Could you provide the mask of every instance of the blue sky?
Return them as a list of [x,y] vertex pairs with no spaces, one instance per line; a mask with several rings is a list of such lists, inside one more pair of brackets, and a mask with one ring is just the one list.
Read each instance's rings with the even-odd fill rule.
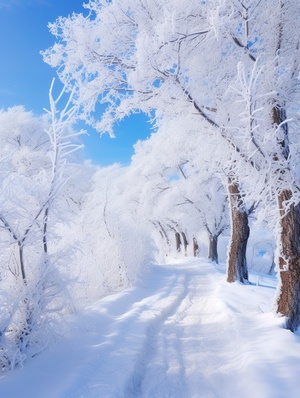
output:
[[[0,0],[0,49],[1,53],[0,72],[0,108],[5,108],[16,105],[24,105],[27,111],[31,110],[38,114],[42,113],[44,107],[48,108],[48,92],[52,78],[56,76],[55,71],[43,62],[40,52],[53,44],[55,38],[49,33],[47,24],[54,21],[59,15],[66,16],[74,12],[85,12],[82,6],[83,0]],[[128,164],[133,153],[132,145],[139,139],[144,139],[150,135],[149,125],[143,115],[135,115],[116,126],[116,140],[104,135],[100,138],[99,134],[88,128],[89,136],[84,139],[85,147],[85,157],[90,158],[96,163],[104,166],[116,162]]]

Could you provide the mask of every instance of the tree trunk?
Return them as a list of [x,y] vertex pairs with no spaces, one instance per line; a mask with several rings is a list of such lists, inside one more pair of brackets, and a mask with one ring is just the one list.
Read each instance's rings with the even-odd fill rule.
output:
[[25,272],[24,255],[24,250],[23,243],[20,241],[18,241],[19,258],[20,264],[21,273],[23,282],[26,287],[27,284],[26,274]]
[[199,251],[199,246],[196,238],[194,236],[193,238],[193,251],[194,257],[198,257]]
[[246,211],[243,207],[243,201],[239,189],[238,184],[229,177],[228,183],[229,199],[231,211],[231,240],[228,254],[227,265],[227,281],[231,283],[237,280],[243,283],[248,279],[248,272],[246,258],[246,254],[247,244],[250,232],[248,221],[248,215]]
[[[277,312],[287,317],[286,327],[292,331],[296,330],[300,324],[300,202],[296,205],[292,204],[288,209],[284,208],[285,202],[293,202],[293,192],[288,189],[284,189],[278,196],[279,224],[278,239],[278,273],[279,281],[277,303]],[[276,103],[272,110],[272,123],[280,132],[280,139],[278,139],[278,145],[280,149],[279,155],[275,154],[273,159],[277,161],[282,157],[287,161],[290,155],[289,140],[289,132],[286,113],[284,105]],[[284,178],[287,171],[278,167],[279,177],[279,181]]]
[[216,235],[209,234],[209,246],[208,255],[208,259],[217,264],[218,264],[218,252],[217,248],[218,240],[218,236]]
[[278,195],[278,203],[280,218],[280,230],[278,240],[279,253],[278,257],[279,287],[279,292],[277,300],[277,312],[288,317],[287,324],[287,328],[294,332],[300,324],[300,204],[292,205],[286,212],[284,209],[283,202],[290,200],[292,197],[292,192],[289,190],[285,190]]
[[183,232],[181,232],[181,234],[183,242],[185,252],[185,256],[187,256],[187,252],[188,240],[187,242],[186,234]]
[[177,232],[175,232],[175,236],[176,248],[177,252],[180,252],[181,250],[181,241],[180,234]]

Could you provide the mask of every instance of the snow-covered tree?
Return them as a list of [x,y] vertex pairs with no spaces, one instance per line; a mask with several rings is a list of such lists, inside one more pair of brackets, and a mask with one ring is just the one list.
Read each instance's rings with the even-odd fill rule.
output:
[[217,173],[221,172],[215,161],[211,158],[209,150],[203,141],[197,129],[190,129],[190,119],[182,117],[166,122],[160,120],[160,127],[148,140],[138,142],[135,147],[135,154],[132,159],[131,168],[136,180],[138,174],[143,181],[140,200],[143,205],[145,216],[149,218],[155,227],[165,247],[161,249],[168,253],[173,245],[175,233],[176,250],[179,251],[187,239],[189,243],[196,242],[196,237],[204,228],[209,238],[209,258],[217,261],[217,238],[226,228],[228,223],[227,210],[227,195],[224,191],[222,182],[217,178]]
[[152,253],[153,249],[152,240],[145,221],[139,211],[138,197],[141,180],[139,175],[134,185],[130,182],[128,168],[116,164],[103,168],[83,164],[77,172],[75,193],[80,185],[85,189],[76,201],[80,203],[79,207],[72,201],[71,206],[76,205],[77,213],[71,225],[64,225],[61,232],[64,236],[63,244],[72,245],[75,239],[79,248],[72,262],[72,274],[77,282],[70,288],[76,304],[81,307],[96,300],[108,293],[115,292],[130,286],[138,279],[152,261]]
[[[270,201],[276,199],[278,207],[277,217],[278,221],[277,236],[277,263],[280,281],[278,290],[277,312],[289,317],[287,325],[293,331],[300,322],[300,273],[298,233],[299,229],[299,161],[298,148],[299,142],[297,135],[299,120],[298,112],[299,106],[299,78],[300,36],[297,26],[300,14],[300,5],[298,1],[280,1],[256,1],[241,2],[235,1],[219,2],[219,17],[223,22],[221,30],[229,46],[231,42],[235,48],[228,57],[237,57],[237,52],[241,53],[237,67],[237,77],[232,82],[227,94],[229,128],[237,130],[235,141],[241,153],[247,157],[247,163],[251,166],[245,174],[263,200]],[[234,104],[235,110],[230,104]]]
[[1,287],[0,354],[0,363],[3,370],[11,369],[21,364],[28,354],[32,356],[44,348],[57,332],[55,325],[61,313],[68,305],[66,285],[69,281],[63,271],[63,252],[55,250],[55,224],[69,221],[69,215],[58,200],[67,181],[65,173],[68,156],[79,146],[73,141],[77,135],[71,128],[75,108],[68,103],[62,111],[57,111],[57,101],[53,100],[51,86],[50,95],[50,117],[37,117],[20,107],[14,107],[0,113],[1,167],[0,233],[1,257],[1,274],[0,283]]
[[[215,115],[215,97],[219,99],[228,82],[221,76],[215,76],[222,56],[216,52],[213,61],[206,50],[210,50],[216,43],[214,21],[210,18],[211,12],[208,2],[199,5],[197,1],[190,1],[188,6],[180,1],[173,1],[161,6],[157,1],[135,2],[129,0],[121,3],[117,1],[110,2],[90,1],[85,7],[90,10],[89,16],[75,15],[69,18],[59,18],[56,23],[50,26],[52,33],[58,38],[58,43],[44,53],[44,60],[57,68],[60,79],[66,84],[77,88],[77,100],[83,108],[82,117],[101,131],[112,133],[112,126],[116,120],[138,110],[148,112],[155,108],[157,117],[172,118],[188,115],[195,121],[199,134],[212,138],[216,129],[224,141],[223,147],[232,164],[231,153],[236,153],[236,146],[230,141]],[[232,250],[229,267],[235,269],[246,267],[239,260],[245,258],[245,237],[238,233],[232,240],[240,239],[244,244],[237,244],[238,252]],[[247,212],[240,200],[234,200],[239,207],[233,207],[232,212],[243,213],[245,217],[232,217],[235,222],[247,222]],[[99,103],[105,104],[105,112],[98,121],[95,112]],[[242,225],[238,226],[232,231],[243,231],[247,229]],[[108,25],[112,33],[109,37],[105,34]],[[234,178],[235,191],[238,190],[238,179]],[[240,193],[230,193],[241,197]],[[235,271],[234,275],[243,273]]]
[[[298,0],[285,1],[229,0],[190,1],[186,4],[179,0],[166,2],[162,4],[155,0],[137,2],[132,0],[107,2],[98,0],[90,0],[86,7],[91,12],[86,16],[74,15],[69,18],[61,18],[51,26],[52,33],[56,35],[58,43],[44,53],[45,61],[58,69],[58,74],[65,84],[76,87],[77,102],[83,107],[82,116],[101,131],[112,132],[112,124],[118,119],[138,110],[146,112],[156,109],[156,118],[185,115],[198,116],[198,127],[206,141],[215,139],[222,143],[227,160],[220,156],[220,150],[216,155],[228,177],[228,186],[234,234],[229,254],[228,271],[232,270],[230,281],[235,281],[237,267],[244,268],[240,260],[244,257],[245,245],[249,231],[247,213],[241,185],[251,186],[256,195],[267,199],[276,196],[278,205],[278,266],[280,280],[277,311],[289,318],[288,327],[293,331],[300,322],[300,273],[298,232],[299,228],[299,188],[297,127],[299,103],[299,35],[298,22],[300,14],[300,5]],[[105,104],[105,112],[98,122],[96,112],[98,103]]]

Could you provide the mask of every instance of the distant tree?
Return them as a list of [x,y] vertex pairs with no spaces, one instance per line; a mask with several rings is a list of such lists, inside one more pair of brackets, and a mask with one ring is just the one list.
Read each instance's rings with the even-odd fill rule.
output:
[[208,180],[204,180],[200,185],[198,181],[197,187],[200,192],[195,199],[188,195],[188,191],[184,198],[185,202],[184,203],[188,205],[192,205],[198,213],[199,221],[199,225],[204,227],[207,233],[209,245],[208,246],[208,259],[216,263],[219,263],[218,248],[218,237],[225,232],[229,227],[228,209],[227,196],[224,191],[224,187],[221,181],[212,175]]
[[195,132],[186,129],[186,120],[179,118],[173,123],[162,124],[155,134],[153,134],[148,140],[137,143],[135,154],[132,159],[131,169],[146,177],[143,184],[142,193],[143,197],[142,202],[146,212],[151,219],[162,239],[168,243],[168,249],[175,233],[175,244],[177,252],[186,252],[188,240],[192,244],[192,236],[197,235],[204,228],[209,238],[209,258],[218,262],[217,245],[218,237],[227,229],[229,225],[227,195],[217,174],[220,170],[212,160],[205,144],[201,143],[201,136]]

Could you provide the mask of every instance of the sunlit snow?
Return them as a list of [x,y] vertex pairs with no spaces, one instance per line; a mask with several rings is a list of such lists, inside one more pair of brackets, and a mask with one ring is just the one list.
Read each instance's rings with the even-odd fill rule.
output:
[[169,260],[169,264],[154,266],[137,286],[104,298],[70,320],[70,331],[58,345],[27,361],[25,368],[0,376],[0,397],[19,398],[67,398],[150,397],[202,398],[224,397],[295,398],[299,396],[300,336],[282,328],[283,319],[274,316],[272,311],[276,282],[275,276],[251,275],[249,286],[225,283],[225,270],[223,265],[217,266],[200,259]]

